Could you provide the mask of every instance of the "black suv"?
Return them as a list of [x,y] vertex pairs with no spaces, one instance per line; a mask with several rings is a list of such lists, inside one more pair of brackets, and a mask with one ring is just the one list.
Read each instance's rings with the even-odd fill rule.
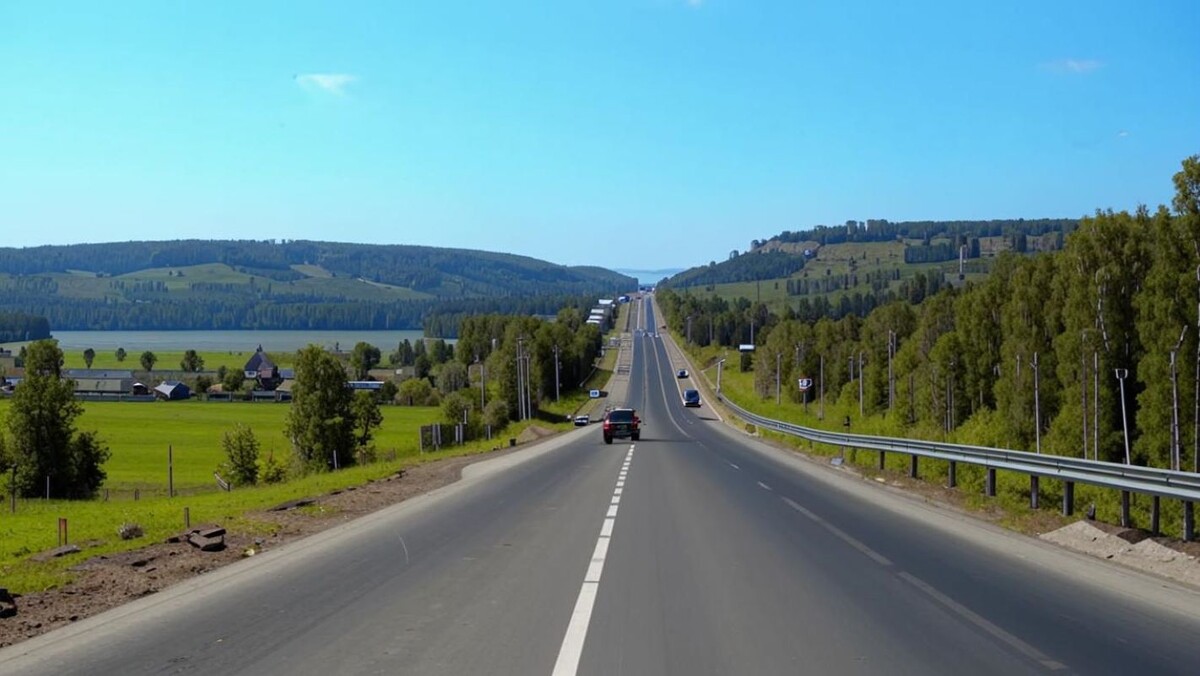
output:
[[603,437],[605,444],[611,444],[614,438],[629,438],[636,442],[640,438],[639,419],[634,409],[628,408],[619,408],[608,411],[605,415],[602,427]]

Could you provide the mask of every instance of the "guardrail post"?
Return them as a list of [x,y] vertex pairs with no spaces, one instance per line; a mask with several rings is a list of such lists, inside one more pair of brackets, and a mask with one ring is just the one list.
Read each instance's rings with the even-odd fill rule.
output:
[[949,461],[948,476],[948,487],[952,488],[956,488],[956,461],[951,460],[953,461]]
[[1126,490],[1121,490],[1121,517],[1120,526],[1127,528],[1132,528],[1132,521],[1130,511],[1130,491]]
[[1064,481],[1062,512],[1064,516],[1070,516],[1073,514],[1074,506],[1074,481]]
[[1030,499],[1030,508],[1034,510],[1039,509],[1039,482],[1040,477],[1036,475],[1030,475],[1030,488],[1031,492]]
[[885,461],[886,451],[879,451],[879,456],[878,469],[881,470],[885,469]]
[[995,497],[996,491],[996,472],[995,468],[988,467],[986,471],[985,490],[985,494],[989,497]]
[[1189,501],[1183,501],[1183,530],[1182,539],[1186,542],[1190,542],[1194,540],[1194,515],[1193,502]]
[[1150,529],[1153,536],[1157,536],[1160,535],[1160,496],[1154,495],[1152,497],[1151,514],[1151,524]]

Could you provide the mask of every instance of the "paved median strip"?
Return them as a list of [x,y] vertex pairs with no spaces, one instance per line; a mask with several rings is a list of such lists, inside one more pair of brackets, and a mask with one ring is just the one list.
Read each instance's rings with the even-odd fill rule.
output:
[[609,547],[619,503],[630,464],[636,447],[631,445],[624,460],[615,489],[594,550],[591,558],[552,673],[556,676],[573,676],[577,673],[601,578]]

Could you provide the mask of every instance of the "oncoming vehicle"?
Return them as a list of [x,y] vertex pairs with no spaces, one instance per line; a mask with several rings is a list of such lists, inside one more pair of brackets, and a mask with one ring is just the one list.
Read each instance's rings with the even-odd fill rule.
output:
[[590,417],[586,414],[575,416],[574,421],[574,425],[579,427],[586,426],[590,423]]
[[608,411],[605,415],[602,427],[603,437],[605,444],[611,444],[614,438],[629,438],[636,442],[640,437],[640,420],[633,408],[619,408]]
[[687,407],[701,407],[701,402],[700,393],[694,389],[688,389],[683,391],[682,397],[684,406]]
[[681,369],[677,371],[676,377],[679,378],[685,378],[689,377],[688,371],[685,369]]

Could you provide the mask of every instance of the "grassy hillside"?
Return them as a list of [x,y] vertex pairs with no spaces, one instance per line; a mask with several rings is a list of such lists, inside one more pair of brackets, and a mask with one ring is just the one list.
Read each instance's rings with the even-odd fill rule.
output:
[[594,302],[595,297],[635,289],[638,280],[595,266],[568,267],[513,254],[427,247],[310,242],[190,241],[138,242],[0,249],[0,311],[16,311],[47,318],[55,329],[218,329],[241,328],[300,329],[314,328],[419,329],[430,314],[493,311],[528,313],[553,312],[565,305]]
[[[918,289],[929,291],[945,285],[958,285],[986,277],[997,255],[1006,252],[1030,253],[1061,248],[1062,236],[1076,226],[1075,220],[1045,219],[1034,221],[995,221],[890,223],[886,221],[850,222],[843,228],[818,227],[804,232],[785,232],[766,240],[753,240],[749,251],[731,256],[724,261],[686,270],[668,279],[664,286],[687,290],[690,294],[712,295],[731,301],[741,298],[766,304],[772,311],[781,312],[787,307],[798,309],[805,301],[844,311],[860,312],[889,298],[921,295]],[[960,247],[967,257],[960,276],[958,258]],[[847,307],[847,299],[857,301]]]

